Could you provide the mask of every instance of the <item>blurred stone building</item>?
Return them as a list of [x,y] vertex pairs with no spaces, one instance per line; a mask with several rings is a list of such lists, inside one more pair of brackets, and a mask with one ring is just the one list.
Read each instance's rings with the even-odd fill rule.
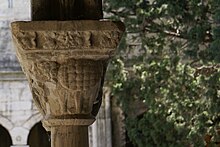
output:
[[[32,96],[29,89],[27,81],[24,75],[16,58],[15,51],[11,38],[10,23],[13,21],[30,20],[30,0],[0,0],[0,141],[0,147],[50,147],[50,141],[49,134],[45,131],[40,122],[42,118],[41,114],[39,113],[32,100]],[[123,146],[123,131],[122,126],[118,125],[123,118],[122,115],[111,115],[114,114],[121,113],[120,109],[116,107],[111,107],[111,102],[110,91],[105,87],[103,98],[103,103],[96,122],[89,129],[90,147],[112,147]],[[113,118],[115,123],[112,123],[112,118]]]

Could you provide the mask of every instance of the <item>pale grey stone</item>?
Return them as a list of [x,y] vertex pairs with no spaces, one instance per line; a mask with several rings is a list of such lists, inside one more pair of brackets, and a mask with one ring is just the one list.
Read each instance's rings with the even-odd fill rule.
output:
[[14,145],[25,145],[27,144],[27,140],[29,132],[30,131],[22,127],[17,127],[13,128],[10,132],[10,133],[12,137],[12,141]]

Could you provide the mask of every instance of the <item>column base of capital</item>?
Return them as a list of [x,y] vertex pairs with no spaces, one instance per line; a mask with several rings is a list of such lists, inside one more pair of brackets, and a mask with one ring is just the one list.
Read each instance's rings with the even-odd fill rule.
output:
[[49,128],[56,126],[88,126],[92,125],[95,121],[97,119],[93,118],[89,118],[91,119],[46,119],[42,121],[44,128],[48,131],[52,130]]
[[31,147],[28,145],[11,145],[13,146],[9,146],[12,147]]

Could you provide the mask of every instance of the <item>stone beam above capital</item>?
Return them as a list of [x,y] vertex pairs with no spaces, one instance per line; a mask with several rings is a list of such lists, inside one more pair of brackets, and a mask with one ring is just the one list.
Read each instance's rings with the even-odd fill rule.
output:
[[98,20],[103,18],[102,5],[102,0],[31,0],[31,4],[32,20],[83,20],[81,19],[88,20]]

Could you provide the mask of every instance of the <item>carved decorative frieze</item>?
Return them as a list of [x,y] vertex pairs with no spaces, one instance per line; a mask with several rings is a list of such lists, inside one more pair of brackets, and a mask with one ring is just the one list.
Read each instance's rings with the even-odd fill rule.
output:
[[109,30],[103,31],[96,31],[93,30],[89,31],[73,31],[75,32],[69,31],[29,31],[19,32],[16,37],[20,43],[21,47],[25,50],[31,50],[29,49],[36,50],[55,50],[53,49],[60,50],[78,49],[85,50],[101,48],[109,48],[116,48],[117,46],[117,41],[120,37],[120,32],[114,31],[116,32],[108,31]]

